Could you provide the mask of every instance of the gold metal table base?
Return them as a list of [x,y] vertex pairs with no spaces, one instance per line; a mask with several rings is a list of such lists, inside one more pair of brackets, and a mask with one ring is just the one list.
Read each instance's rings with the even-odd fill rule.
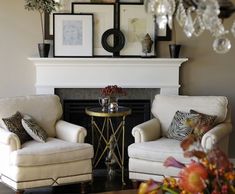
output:
[[[94,146],[94,139],[95,131],[99,137],[97,146],[95,150],[95,153],[93,161],[93,167],[96,168],[99,163],[104,155],[106,153],[107,153],[106,162],[110,171],[107,173],[111,173],[113,172],[111,168],[115,161],[121,170],[122,177],[122,181],[123,185],[125,185],[124,174],[124,160],[125,156],[124,152],[125,142],[125,120],[127,115],[131,114],[131,109],[126,107],[119,107],[117,111],[115,111],[109,112],[108,110],[104,111],[103,112],[101,107],[97,107],[99,108],[88,108],[86,109],[86,113],[91,116],[92,136],[92,143]],[[96,123],[95,117],[102,117],[104,118],[102,126],[98,126],[97,121]],[[118,125],[118,122],[115,128],[112,118],[117,117],[118,117],[122,118]],[[121,140],[122,143],[121,150],[118,143]],[[102,151],[102,143],[105,146]],[[99,156],[99,151],[101,151],[101,153]]]

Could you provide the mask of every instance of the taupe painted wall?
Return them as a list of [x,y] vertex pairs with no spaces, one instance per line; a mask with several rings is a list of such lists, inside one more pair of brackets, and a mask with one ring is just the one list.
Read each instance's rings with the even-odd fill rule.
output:
[[[31,63],[27,60],[27,57],[37,55],[37,43],[41,41],[39,18],[38,14],[34,12],[29,12],[24,9],[24,0],[0,0],[0,97],[16,96],[20,95],[33,94],[35,93],[34,82],[35,84],[35,69]],[[212,38],[208,33],[204,33],[200,38],[193,38],[189,40],[184,36],[181,29],[177,27],[177,42],[183,45],[181,53],[181,57],[188,57],[189,61],[182,66],[180,80],[182,86],[180,92],[181,94],[192,95],[223,95],[228,96],[232,107],[233,118],[232,118],[234,127],[235,125],[235,78],[234,74],[235,70],[235,37],[229,36],[233,45],[231,50],[228,54],[222,55],[215,54],[212,50]],[[168,46],[169,42],[161,42],[158,46],[159,57],[169,57]],[[231,134],[230,143],[230,157],[235,158],[235,150],[231,149],[235,146],[235,132]],[[235,13],[232,18],[225,22],[226,27],[231,26],[232,21],[235,19]]]
[[34,12],[29,12],[24,9],[24,0],[0,0],[0,97],[3,97],[19,95],[31,94],[35,93],[34,85],[35,79],[35,69],[31,63],[27,59],[27,57],[32,56],[36,53],[37,44],[40,40],[40,35],[39,16]]

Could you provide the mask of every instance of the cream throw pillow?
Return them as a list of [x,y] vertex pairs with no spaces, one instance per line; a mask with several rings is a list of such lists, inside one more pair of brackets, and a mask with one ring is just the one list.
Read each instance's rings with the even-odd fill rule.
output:
[[35,140],[39,142],[46,142],[47,138],[48,138],[48,134],[47,133],[44,129],[39,126],[33,118],[27,115],[25,115],[24,118],[22,118],[21,122],[24,128],[29,135]]

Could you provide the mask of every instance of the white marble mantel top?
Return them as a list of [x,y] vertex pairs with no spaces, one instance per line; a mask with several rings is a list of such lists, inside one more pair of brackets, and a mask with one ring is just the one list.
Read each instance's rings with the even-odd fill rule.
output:
[[36,81],[35,85],[37,94],[54,93],[54,88],[101,88],[107,85],[115,84],[127,88],[161,88],[161,93],[178,94],[178,88],[180,87],[179,80],[179,71],[181,64],[187,61],[187,58],[27,58],[36,66]]

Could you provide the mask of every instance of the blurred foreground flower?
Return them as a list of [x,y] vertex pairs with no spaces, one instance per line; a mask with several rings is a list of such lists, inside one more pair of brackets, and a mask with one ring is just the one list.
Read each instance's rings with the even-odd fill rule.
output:
[[179,175],[179,185],[182,189],[191,193],[195,193],[202,192],[206,187],[206,181],[208,177],[208,174],[206,169],[202,164],[198,163],[191,163],[186,167],[182,169]]
[[[181,168],[178,178],[168,177],[164,178],[161,183],[157,183],[152,180],[142,183],[140,185],[138,194],[161,194],[163,193],[180,194],[235,194],[235,173],[233,167],[228,158],[220,149],[216,147],[206,152],[202,148],[200,143],[200,139],[196,134],[192,134],[181,142],[181,146],[184,151],[184,157],[194,157],[197,161],[193,160],[188,164],[184,164],[178,161],[172,157],[168,157],[164,163],[164,166],[168,167],[172,167]],[[194,145],[192,150],[192,145]]]

